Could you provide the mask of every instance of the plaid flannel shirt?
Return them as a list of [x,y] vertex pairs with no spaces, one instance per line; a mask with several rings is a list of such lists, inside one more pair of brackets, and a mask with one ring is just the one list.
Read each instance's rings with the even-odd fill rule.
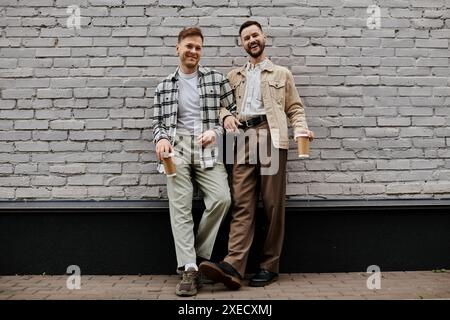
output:
[[[219,115],[221,108],[225,108],[233,114],[237,111],[232,89],[227,78],[218,71],[199,66],[198,71],[198,83],[197,87],[200,96],[200,100],[202,132],[209,130],[214,130],[219,138],[224,132]],[[179,86],[178,81],[179,73],[178,75],[179,67],[175,72],[171,74],[160,83],[158,85],[155,91],[154,98],[152,123],[154,140],[155,145],[160,139],[168,139],[173,146],[175,140],[177,123],[178,100]],[[212,167],[217,161],[218,153],[215,147],[208,146],[207,148],[202,148],[200,155],[200,164],[202,168]],[[158,171],[163,173],[163,166],[159,162]]]

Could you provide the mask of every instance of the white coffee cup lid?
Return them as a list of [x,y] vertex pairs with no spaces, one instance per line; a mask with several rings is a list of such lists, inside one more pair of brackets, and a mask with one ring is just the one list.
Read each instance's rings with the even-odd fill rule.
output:
[[296,136],[298,137],[308,137],[310,136],[306,133],[302,133],[298,135]]

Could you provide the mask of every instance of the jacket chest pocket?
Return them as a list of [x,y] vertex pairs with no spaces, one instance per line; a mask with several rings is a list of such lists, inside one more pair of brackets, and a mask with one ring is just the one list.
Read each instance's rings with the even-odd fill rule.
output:
[[220,97],[220,86],[218,85],[207,85],[204,89],[206,96],[211,98]]
[[281,80],[269,80],[268,83],[271,96],[276,102],[280,104],[284,103],[285,97],[285,82]]
[[245,80],[240,79],[230,83],[234,95],[236,99],[242,99],[243,92],[242,88],[244,88],[241,86],[245,85]]

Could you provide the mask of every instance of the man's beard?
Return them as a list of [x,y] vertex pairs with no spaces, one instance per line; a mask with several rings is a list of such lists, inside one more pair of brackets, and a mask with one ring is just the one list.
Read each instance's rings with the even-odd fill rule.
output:
[[250,56],[254,58],[258,58],[263,52],[265,48],[265,43],[263,43],[257,42],[257,43],[259,46],[260,50],[256,51],[257,52],[252,52],[251,46],[248,47],[248,49],[246,49],[246,51]]

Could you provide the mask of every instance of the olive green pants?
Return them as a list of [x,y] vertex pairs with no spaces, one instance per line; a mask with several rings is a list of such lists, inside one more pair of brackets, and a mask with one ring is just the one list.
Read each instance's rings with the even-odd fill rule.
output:
[[[198,159],[198,152],[191,152],[195,141],[189,136],[181,136],[176,139],[174,146],[176,169],[176,176],[167,178],[167,188],[169,203],[171,226],[175,245],[178,268],[190,263],[196,263],[196,257],[210,259],[213,248],[219,228],[231,204],[231,198],[227,178],[227,173],[222,163],[217,163],[211,168],[201,168]],[[205,208],[198,226],[197,234],[194,236],[194,224],[192,212],[193,186],[192,180],[195,180],[203,195]]]

